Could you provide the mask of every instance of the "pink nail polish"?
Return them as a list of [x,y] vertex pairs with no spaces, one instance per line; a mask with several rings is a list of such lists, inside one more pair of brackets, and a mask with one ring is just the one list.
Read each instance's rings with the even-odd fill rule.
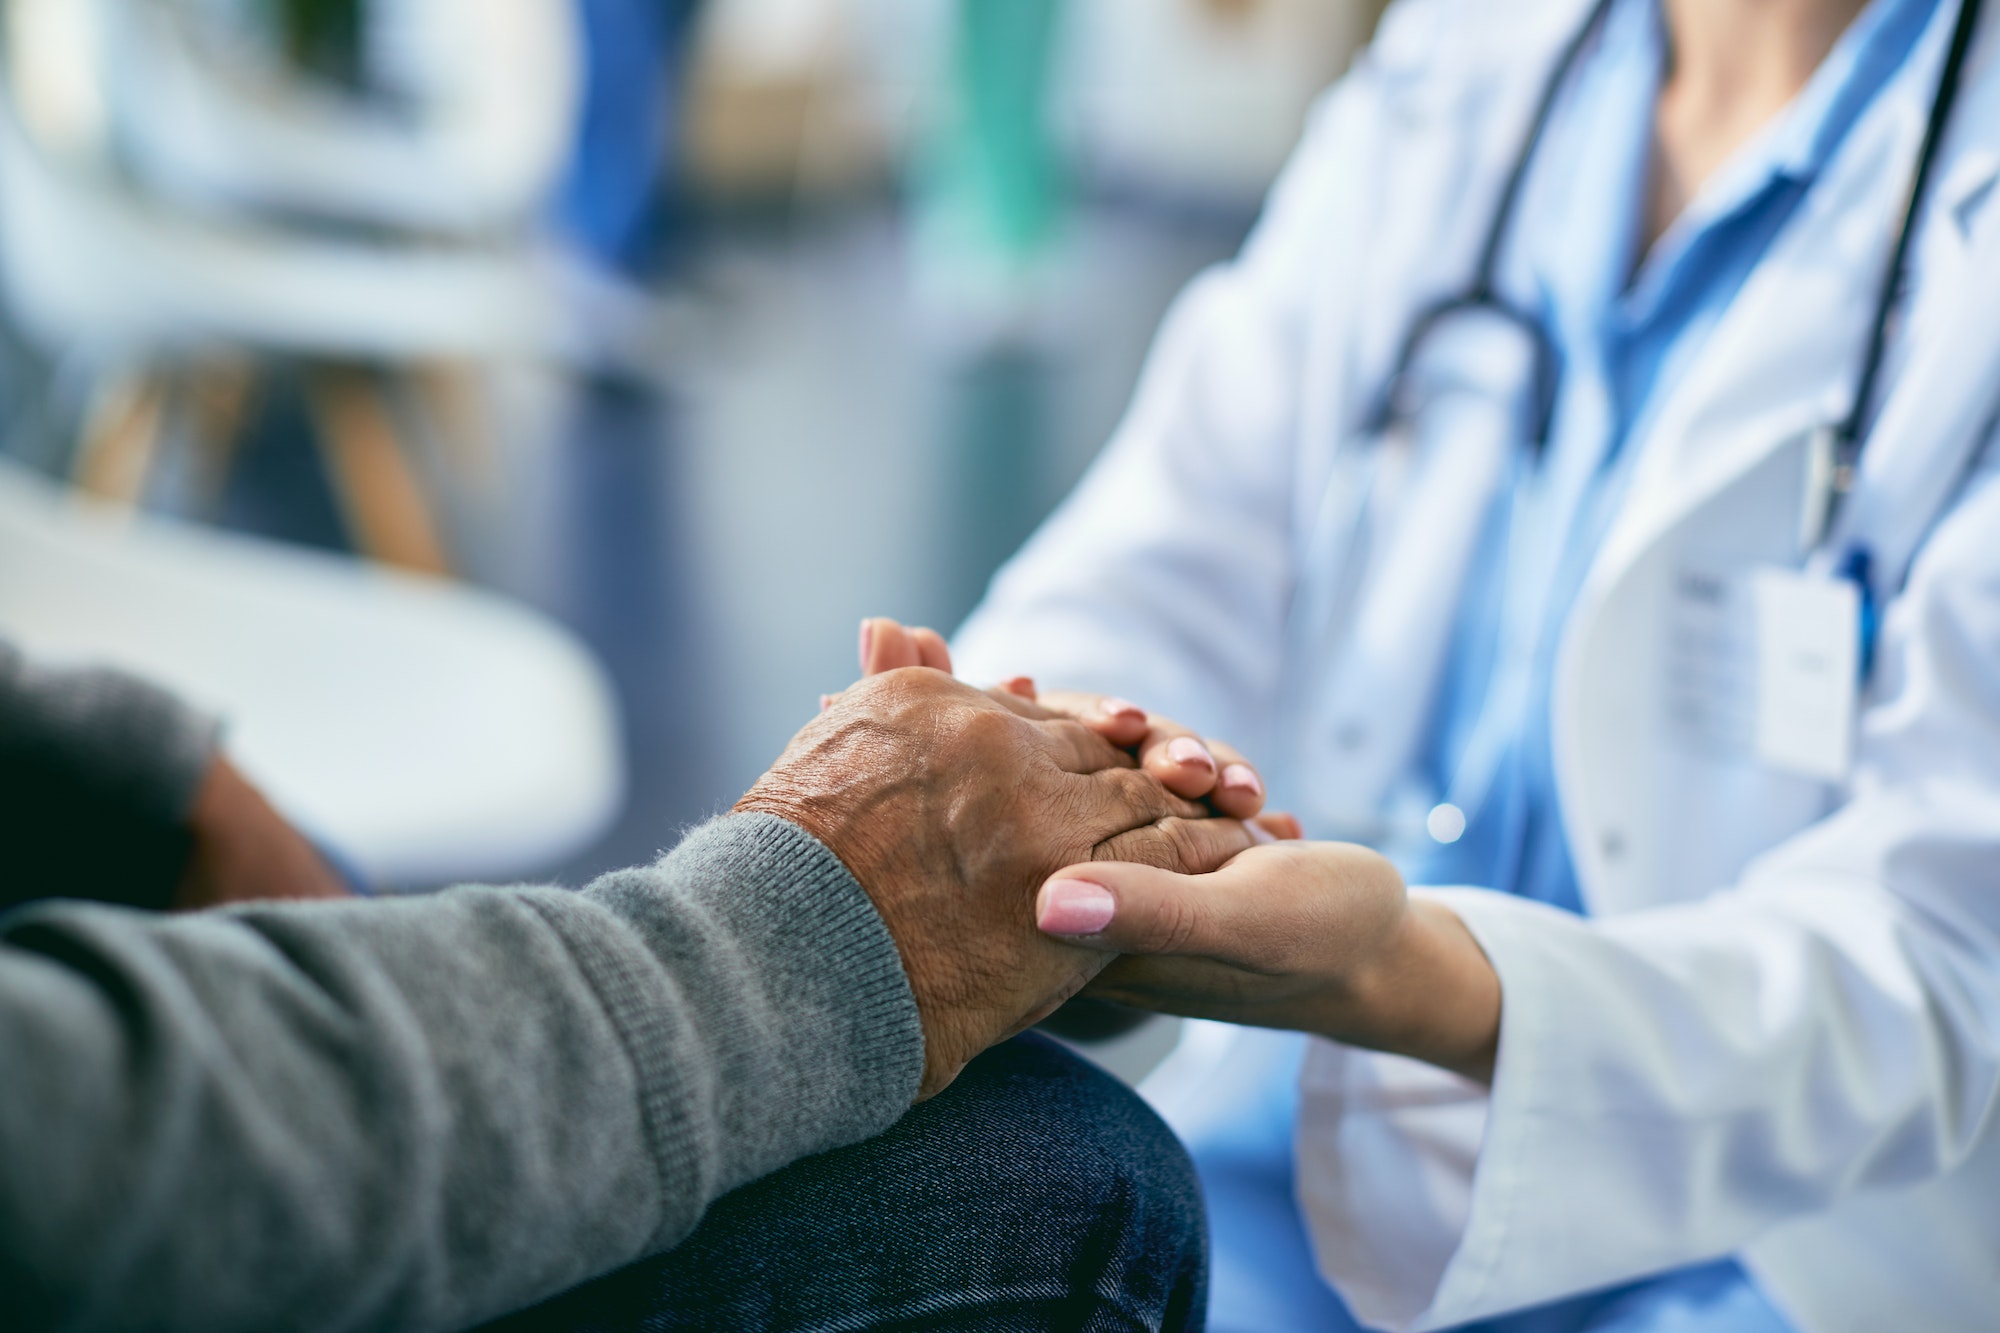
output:
[[1116,908],[1115,900],[1109,891],[1097,884],[1079,880],[1053,880],[1043,887],[1038,906],[1038,927],[1046,933],[1069,936],[1084,936],[1098,934],[1113,920]]
[[870,658],[875,629],[871,620],[865,619],[860,623],[858,653],[861,666],[864,671],[869,669]]
[[1254,770],[1246,765],[1232,764],[1223,769],[1220,779],[1220,786],[1227,790],[1244,792],[1254,796],[1261,796],[1264,792],[1264,787]]
[[1171,741],[1166,750],[1168,758],[1179,764],[1195,766],[1213,770],[1215,766],[1213,758],[1204,746],[1197,740],[1184,736]]
[[1105,697],[1098,702],[1098,711],[1107,718],[1131,719],[1143,721],[1147,715],[1144,709],[1129,701],[1118,697]]

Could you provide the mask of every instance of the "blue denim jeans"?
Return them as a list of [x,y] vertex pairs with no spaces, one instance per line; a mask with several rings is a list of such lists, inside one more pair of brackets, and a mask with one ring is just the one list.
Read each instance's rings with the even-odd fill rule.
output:
[[1200,1330],[1205,1312],[1206,1230],[1198,1186],[1187,1154],[1165,1125],[1124,1085],[1045,1039],[1029,1034],[975,1060],[945,1093],[918,1106],[881,1137],[800,1162],[719,1200],[683,1245],[490,1326],[489,1333],[661,1333],[674,1330]]

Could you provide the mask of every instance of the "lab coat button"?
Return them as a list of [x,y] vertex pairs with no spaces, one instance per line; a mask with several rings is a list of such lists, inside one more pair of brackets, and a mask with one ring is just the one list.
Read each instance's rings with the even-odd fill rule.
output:
[[1626,839],[1621,831],[1614,829],[1605,829],[1600,832],[1600,847],[1605,860],[1616,861],[1622,859],[1626,850]]
[[1364,725],[1357,719],[1346,719],[1338,725],[1333,734],[1333,742],[1337,749],[1350,752],[1364,748],[1368,742],[1368,733]]

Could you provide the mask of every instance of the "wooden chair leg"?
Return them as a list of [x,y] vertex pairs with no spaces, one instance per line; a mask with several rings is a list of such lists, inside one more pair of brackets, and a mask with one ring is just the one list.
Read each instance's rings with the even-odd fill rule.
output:
[[483,386],[476,363],[439,361],[417,364],[408,374],[413,398],[439,442],[453,469],[483,491],[499,484],[499,463],[493,439],[493,425],[483,393]]
[[164,375],[156,371],[108,376],[93,390],[73,468],[73,480],[85,492],[131,507],[141,499],[163,434],[167,389]]
[[196,467],[196,502],[212,515],[219,510],[249,412],[257,382],[255,365],[246,357],[207,362],[190,372],[186,398],[187,424]]
[[327,467],[351,531],[364,554],[383,562],[426,573],[449,574],[449,565],[421,484],[403,448],[389,404],[378,379],[367,370],[343,367],[322,369],[308,375],[308,393]]

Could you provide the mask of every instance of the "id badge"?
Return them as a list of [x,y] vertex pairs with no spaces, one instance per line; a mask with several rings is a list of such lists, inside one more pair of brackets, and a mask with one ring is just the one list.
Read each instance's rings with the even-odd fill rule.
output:
[[1855,716],[1860,678],[1861,593],[1854,581],[1774,568],[1757,569],[1752,580],[1756,670],[1754,746],[1758,759],[1772,767],[1823,782],[1845,780],[1853,758]]

